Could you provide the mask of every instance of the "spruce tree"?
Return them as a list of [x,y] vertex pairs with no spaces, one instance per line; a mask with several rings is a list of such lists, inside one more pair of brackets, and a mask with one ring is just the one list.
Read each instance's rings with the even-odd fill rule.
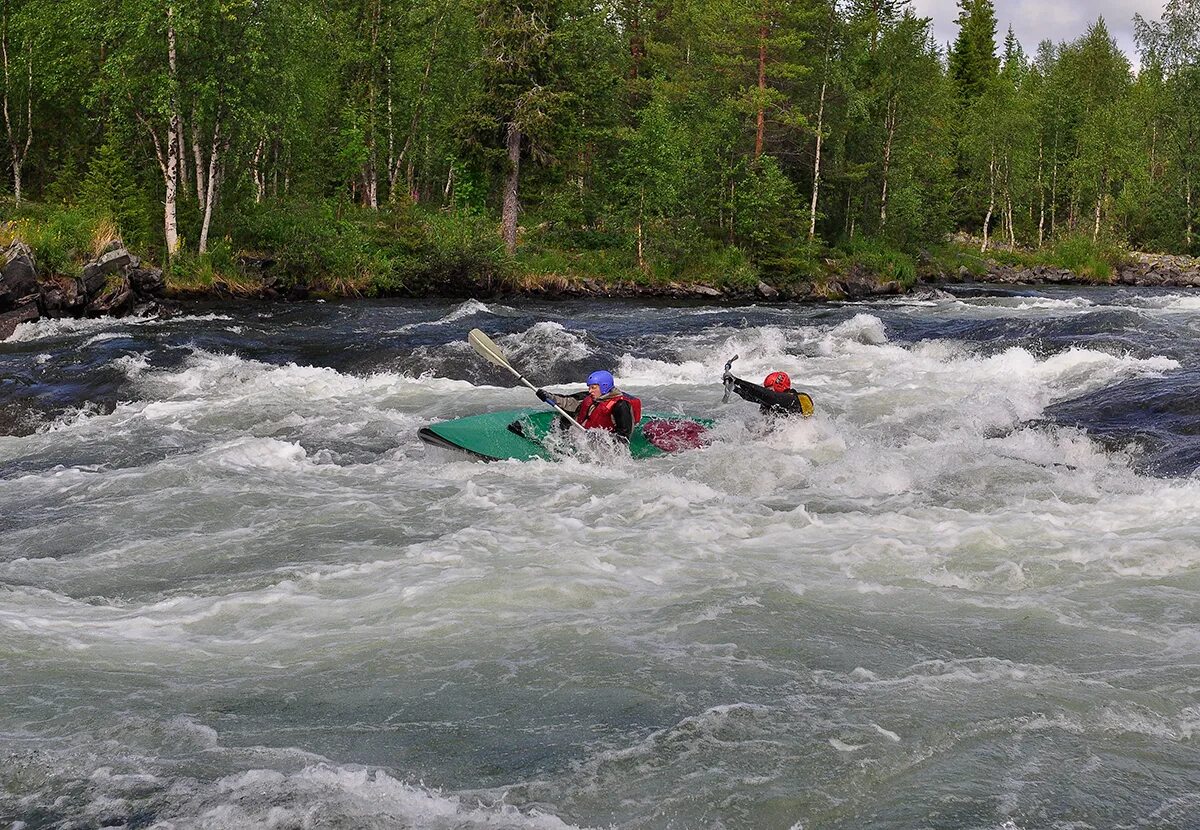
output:
[[949,68],[961,102],[968,103],[982,95],[999,71],[999,61],[996,53],[995,38],[997,27],[995,11],[992,0],[959,0],[960,13],[957,19],[959,33],[949,55]]

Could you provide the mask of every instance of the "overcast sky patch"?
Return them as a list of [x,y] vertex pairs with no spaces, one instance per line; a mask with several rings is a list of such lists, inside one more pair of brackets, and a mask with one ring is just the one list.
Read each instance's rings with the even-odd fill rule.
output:
[[[1160,19],[1165,0],[995,0],[998,27],[997,38],[1001,44],[1010,25],[1027,54],[1034,54],[1040,41],[1050,39],[1056,43],[1072,41],[1083,35],[1091,24],[1101,15],[1120,47],[1135,66],[1138,62],[1133,35],[1133,18],[1136,13],[1153,20]],[[957,34],[958,5],[956,0],[913,0],[913,7],[921,15],[933,18],[933,27],[936,40],[943,45],[952,42]]]

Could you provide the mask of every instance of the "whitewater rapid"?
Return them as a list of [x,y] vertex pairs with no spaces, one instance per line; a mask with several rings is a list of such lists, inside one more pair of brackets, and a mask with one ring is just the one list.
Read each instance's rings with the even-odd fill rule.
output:
[[[25,420],[0,445],[0,817],[21,830],[108,826],[182,828],[306,827],[937,828],[1193,827],[1200,802],[1200,705],[1197,701],[1200,487],[1191,470],[1154,466],[1187,450],[1187,430],[1162,435],[1132,389],[1179,390],[1173,413],[1188,416],[1200,302],[1169,292],[1088,291],[979,296],[937,292],[906,300],[842,306],[650,307],[619,303],[454,303],[215,307],[172,319],[25,323],[0,351],[14,384],[0,389]],[[537,384],[570,391],[591,368],[606,367],[650,409],[716,418],[712,446],[643,462],[616,454],[484,464],[418,442],[417,429],[439,419],[539,404],[529,391],[475,357],[464,337],[482,327]],[[782,368],[816,401],[816,417],[770,425],[746,402],[721,403],[720,368],[736,353],[735,373],[754,380]]]

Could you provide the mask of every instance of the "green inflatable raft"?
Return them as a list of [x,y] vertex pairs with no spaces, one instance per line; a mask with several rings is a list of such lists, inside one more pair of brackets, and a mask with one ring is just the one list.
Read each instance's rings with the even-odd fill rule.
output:
[[[559,433],[562,427],[555,423],[561,416],[545,408],[496,412],[435,423],[420,429],[417,435],[425,442],[435,446],[457,450],[484,460],[514,460],[551,459],[560,454],[553,447],[570,445]],[[646,413],[635,427],[629,443],[630,454],[637,459],[650,458],[669,453],[706,446],[712,421],[676,415]]]

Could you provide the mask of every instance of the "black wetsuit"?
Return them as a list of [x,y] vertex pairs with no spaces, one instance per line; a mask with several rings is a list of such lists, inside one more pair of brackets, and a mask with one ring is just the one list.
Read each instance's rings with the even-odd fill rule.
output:
[[[777,392],[760,385],[734,377],[732,381],[734,391],[745,400],[759,404],[764,414],[781,414],[806,416],[812,413],[812,400],[807,394],[791,389],[784,392]],[[805,405],[807,400],[807,412]]]

